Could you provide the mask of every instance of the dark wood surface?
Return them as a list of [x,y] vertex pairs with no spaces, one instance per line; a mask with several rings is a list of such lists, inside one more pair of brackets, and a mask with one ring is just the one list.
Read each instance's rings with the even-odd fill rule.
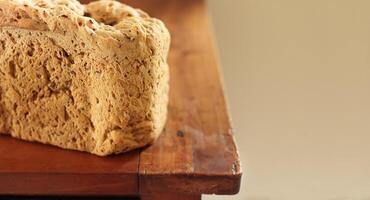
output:
[[164,0],[162,1],[152,1],[150,5],[142,4],[143,1],[129,1],[133,5],[143,8],[164,21],[172,34],[171,52],[169,56],[169,62],[171,71],[169,117],[165,131],[156,143],[141,153],[140,157],[141,193],[147,193],[173,191],[179,191],[189,193],[205,193],[228,194],[238,193],[241,175],[239,162],[233,138],[222,85],[220,80],[219,65],[216,55],[212,35],[209,30],[209,21],[205,1],[193,0],[188,1]]
[[142,195],[140,199],[143,200],[201,200],[201,195],[197,195],[181,194],[182,195],[176,194],[171,194],[163,193],[165,194],[160,194],[146,195]]
[[[0,196],[0,200],[143,200],[142,198],[136,197],[125,197],[119,196],[115,197],[109,196],[89,196],[85,197],[77,196]],[[177,200],[182,200],[180,199],[174,199]],[[167,200],[165,199],[160,199],[163,200]],[[193,199],[188,199],[191,200]]]
[[153,16],[162,19],[170,30],[172,37],[171,51],[169,57],[170,70],[171,74],[169,114],[165,130],[157,142],[148,148],[113,157],[101,158],[85,153],[70,151],[48,146],[20,141],[6,137],[0,137],[0,194],[46,194],[95,195],[99,194],[126,195],[144,195],[153,199],[157,197],[153,194],[168,193],[180,193],[195,194],[190,198],[198,198],[202,194],[234,194],[239,191],[241,175],[241,171],[236,148],[233,138],[219,71],[219,66],[212,36],[209,30],[209,22],[205,2],[201,0],[128,0],[124,3],[141,8]]
[[138,193],[138,180],[137,175],[139,160],[139,151],[130,152],[122,156],[113,156],[104,158],[77,151],[64,150],[59,148],[41,144],[27,142],[11,138],[7,136],[0,136],[0,194],[5,195],[106,195],[134,195]]

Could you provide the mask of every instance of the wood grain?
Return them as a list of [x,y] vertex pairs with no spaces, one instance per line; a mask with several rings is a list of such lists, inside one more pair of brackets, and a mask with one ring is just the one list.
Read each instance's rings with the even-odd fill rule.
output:
[[179,194],[172,194],[164,193],[166,194],[162,194],[146,195],[142,195],[140,199],[143,200],[201,200],[201,195],[197,195]]
[[76,196],[0,196],[0,199],[3,200],[140,200],[140,198],[138,197],[124,197],[100,196],[93,197],[91,196],[86,197]]
[[70,150],[65,150],[47,145],[27,142],[11,138],[7,136],[0,136],[0,194],[5,195],[134,195],[138,194],[138,178],[137,174],[139,158],[139,152],[135,151],[119,156],[113,156],[104,158],[89,154]]
[[200,194],[234,194],[238,192],[242,173],[233,137],[222,84],[219,71],[219,66],[211,32],[209,30],[209,22],[205,2],[201,0],[127,0],[123,2],[147,11],[151,15],[162,19],[170,30],[172,37],[172,42],[169,57],[171,79],[170,84],[171,88],[168,120],[164,132],[155,144],[145,149],[135,151],[117,156],[102,158],[84,153],[60,149],[50,146],[19,141],[5,136],[0,136],[0,194],[15,195],[123,195],[142,195],[144,199],[157,199],[165,194],[178,193],[176,196],[200,199]]
[[[151,14],[163,20],[170,30],[172,37],[172,42],[169,60],[171,71],[169,116],[166,129],[156,143],[143,151],[140,156],[140,193],[151,193],[171,191],[191,193],[235,194],[239,191],[241,171],[236,148],[233,138],[221,80],[219,72],[219,65],[214,47],[212,35],[209,30],[209,22],[205,2],[197,0],[180,1],[172,0],[162,1],[151,1],[147,9]],[[131,3],[139,7],[145,7],[145,5],[140,5],[140,1],[132,1]]]

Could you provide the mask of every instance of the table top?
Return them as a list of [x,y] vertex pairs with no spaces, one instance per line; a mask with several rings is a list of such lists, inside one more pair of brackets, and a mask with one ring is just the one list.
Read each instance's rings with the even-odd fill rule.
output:
[[159,139],[152,146],[116,156],[100,157],[80,152],[61,149],[45,145],[21,141],[5,136],[0,136],[0,194],[13,195],[131,195],[172,192],[176,193],[211,194],[234,194],[239,191],[241,175],[241,170],[225,100],[221,77],[219,71],[219,64],[211,32],[209,30],[209,22],[205,2],[201,0],[178,1],[174,0],[147,0],[137,1],[131,0],[124,3],[143,9],[151,15],[164,21],[172,34],[172,41],[169,59],[171,77],[170,84],[170,92],[169,115],[165,129]]

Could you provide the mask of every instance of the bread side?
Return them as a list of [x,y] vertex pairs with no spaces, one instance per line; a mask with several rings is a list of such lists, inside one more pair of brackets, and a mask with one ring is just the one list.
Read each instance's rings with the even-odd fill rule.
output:
[[99,155],[106,155],[123,152],[150,144],[157,138],[165,123],[168,98],[168,67],[166,62],[170,39],[169,34],[163,23],[156,19],[151,18],[143,12],[113,1],[100,1],[81,6],[77,1],[51,0],[18,1],[0,0],[0,133],[13,135],[13,137],[55,145],[64,148],[90,152]]

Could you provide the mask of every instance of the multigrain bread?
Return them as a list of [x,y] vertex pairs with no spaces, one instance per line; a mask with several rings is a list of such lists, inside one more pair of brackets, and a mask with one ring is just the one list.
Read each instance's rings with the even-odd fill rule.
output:
[[170,38],[168,31],[161,21],[150,17],[146,13],[115,1],[103,0],[84,5],[74,0],[0,0],[0,134],[7,134],[20,139],[54,145],[64,148],[89,152],[101,156],[123,152],[150,144],[158,137],[164,125],[167,113],[169,72],[166,60],[169,48]]

